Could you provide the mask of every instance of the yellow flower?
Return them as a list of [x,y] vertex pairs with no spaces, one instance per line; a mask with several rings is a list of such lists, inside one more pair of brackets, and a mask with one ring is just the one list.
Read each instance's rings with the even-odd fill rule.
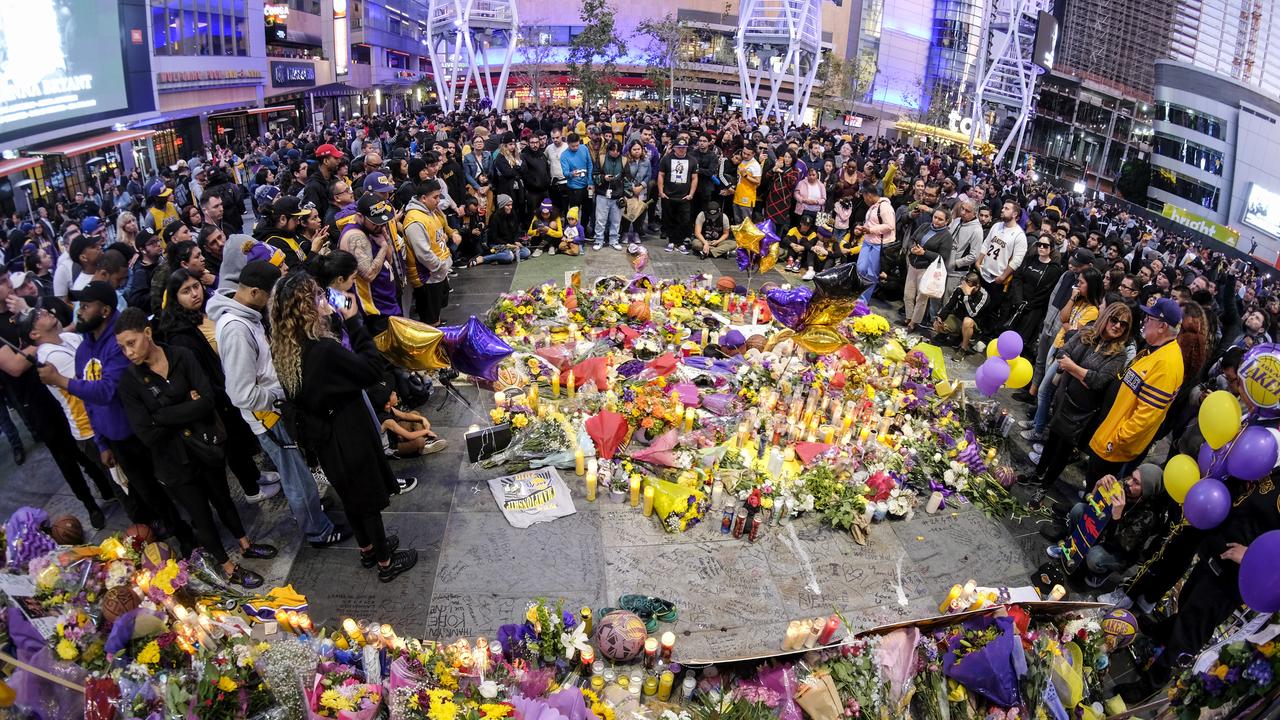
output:
[[484,717],[489,720],[499,720],[508,716],[512,711],[512,707],[509,705],[498,703],[492,704],[482,704],[479,708]]
[[145,665],[154,664],[158,662],[160,658],[160,651],[157,642],[153,640],[146,645],[139,654],[137,658],[138,662]]
[[515,428],[520,429],[526,427],[529,421],[527,416],[521,413],[513,415],[512,423]]
[[1276,651],[1276,644],[1274,641],[1270,641],[1258,647],[1260,653],[1267,657],[1272,657]]
[[58,643],[56,649],[58,654],[61,659],[69,661],[74,660],[78,655],[78,650],[73,642],[63,637]]
[[329,689],[324,691],[321,696],[320,703],[322,707],[336,711],[349,711],[354,710],[354,706],[352,702],[338,691],[333,689]]
[[506,411],[500,408],[495,408],[490,411],[491,420],[495,425],[500,424],[505,421],[507,415]]
[[769,509],[773,507],[774,503],[772,497],[765,497],[761,499],[760,504],[763,509]]
[[218,680],[217,687],[224,692],[232,692],[238,688],[238,684],[230,676],[223,676]]
[[454,720],[458,712],[458,708],[457,704],[451,701],[446,701],[439,703],[433,703],[428,713],[429,720]]
[[1225,680],[1225,677],[1228,672],[1227,665],[1219,664],[1209,673],[1215,676],[1222,680]]

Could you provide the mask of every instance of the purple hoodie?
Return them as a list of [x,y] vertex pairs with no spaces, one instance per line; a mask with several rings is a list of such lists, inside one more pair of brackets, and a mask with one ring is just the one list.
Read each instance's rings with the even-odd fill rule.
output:
[[92,333],[82,333],[83,340],[76,352],[75,361],[76,379],[69,379],[68,391],[82,400],[90,422],[95,432],[95,440],[101,450],[108,449],[107,440],[118,441],[130,437],[134,434],[125,414],[124,408],[117,396],[117,387],[120,377],[129,370],[130,364],[117,343],[114,335],[115,313],[105,322],[99,337],[95,339]]

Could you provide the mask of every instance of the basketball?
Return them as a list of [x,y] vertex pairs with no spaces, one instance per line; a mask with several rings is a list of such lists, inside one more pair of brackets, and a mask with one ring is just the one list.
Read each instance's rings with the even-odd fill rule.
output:
[[122,615],[138,607],[141,601],[131,588],[124,586],[117,586],[106,591],[100,603],[103,617],[108,623],[112,623]]
[[716,284],[717,291],[726,292],[732,292],[737,287],[737,283],[732,277],[725,275],[718,277]]
[[173,558],[173,553],[169,546],[162,542],[153,542],[148,544],[143,548],[141,561],[144,569],[154,573],[163,567],[167,561]]
[[133,524],[128,527],[124,533],[125,539],[133,541],[138,548],[156,539],[153,531],[149,525],[143,524]]
[[1100,623],[1101,628],[1104,634],[1114,645],[1118,649],[1126,647],[1133,642],[1138,632],[1137,619],[1128,609],[1114,608],[1104,615]]
[[643,650],[643,646],[647,635],[645,623],[635,614],[624,610],[617,610],[610,613],[600,620],[594,632],[594,641],[605,657],[617,662],[629,662],[639,657]]
[[82,524],[79,519],[71,515],[61,515],[52,521],[50,527],[50,534],[54,541],[61,545],[82,545],[85,541],[85,534]]
[[765,349],[767,342],[765,337],[759,334],[755,334],[746,339],[746,347],[749,349],[755,349],[761,351]]

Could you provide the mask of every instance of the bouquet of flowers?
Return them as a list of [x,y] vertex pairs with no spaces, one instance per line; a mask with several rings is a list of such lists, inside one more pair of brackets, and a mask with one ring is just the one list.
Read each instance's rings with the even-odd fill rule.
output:
[[964,623],[950,639],[943,660],[943,674],[999,707],[1009,708],[1020,703],[1019,678],[1026,672],[1027,667],[1022,645],[1014,629],[1013,619],[1009,617],[981,617]]
[[363,683],[353,668],[345,665],[326,663],[318,668],[311,691],[307,693],[309,720],[320,718],[335,718],[339,720],[370,720],[377,713],[382,701],[382,686]]
[[1240,641],[1228,644],[1219,651],[1218,658],[1206,672],[1188,671],[1178,678],[1171,694],[1172,702],[1182,720],[1188,720],[1200,717],[1202,708],[1214,709],[1237,706],[1242,703],[1258,700],[1275,690],[1280,667],[1280,643],[1272,640],[1262,644]]

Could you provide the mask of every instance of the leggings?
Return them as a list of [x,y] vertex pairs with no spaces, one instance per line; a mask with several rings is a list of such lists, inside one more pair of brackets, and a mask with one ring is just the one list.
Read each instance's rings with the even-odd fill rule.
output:
[[96,459],[88,456],[71,434],[69,426],[64,416],[59,415],[45,423],[41,434],[54,461],[71,491],[81,502],[87,510],[94,510],[99,508],[83,475],[87,474],[103,500],[112,499],[116,494],[114,485],[103,468]]
[[228,556],[214,521],[212,507],[224,527],[237,539],[245,537],[246,533],[227,486],[224,465],[207,466],[188,463],[166,483],[166,489],[177,505],[187,515],[194,530],[198,544],[212,555],[220,563],[227,563]]
[[1042,485],[1047,486],[1059,478],[1070,460],[1074,445],[1064,436],[1058,433],[1050,431],[1045,436],[1043,451],[1040,460],[1035,469],[1036,480]]
[[390,554],[387,547],[385,530],[380,510],[362,511],[355,511],[348,508],[347,517],[358,544],[361,548],[372,546],[373,557],[380,563],[389,560]]

